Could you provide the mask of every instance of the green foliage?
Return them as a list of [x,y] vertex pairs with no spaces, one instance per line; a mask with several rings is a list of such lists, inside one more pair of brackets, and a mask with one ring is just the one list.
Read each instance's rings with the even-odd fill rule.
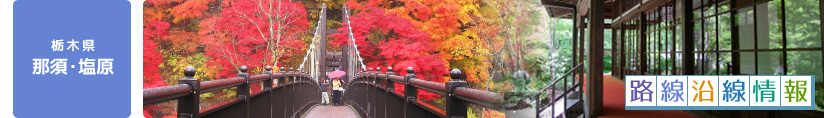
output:
[[196,73],[194,78],[204,81],[214,80],[214,75],[210,75],[206,70],[208,70],[208,66],[204,63],[210,59],[202,53],[186,54],[172,54],[174,52],[162,51],[164,60],[163,63],[159,65],[161,72],[162,77],[167,79],[163,79],[170,85],[174,85],[177,84],[177,79],[184,78],[183,72],[186,67],[191,66],[196,67]]
[[480,118],[480,116],[479,115],[474,113],[472,108],[466,108],[468,109],[467,112],[467,118]]
[[442,98],[438,98],[432,101],[435,103],[442,104],[446,103],[445,102],[445,97],[440,97]]
[[[505,106],[513,106],[517,105],[521,101],[525,101],[529,103],[527,104],[534,104],[535,100],[531,97],[537,94],[538,94],[539,89],[543,87],[539,84],[546,84],[546,82],[536,82],[534,84],[530,85],[531,81],[531,79],[527,78],[513,78],[512,76],[506,75],[507,76],[503,78],[511,78],[512,82],[511,84],[516,87],[511,90],[504,95],[508,97],[506,101]],[[535,87],[536,85],[535,86],[536,83],[538,87]]]

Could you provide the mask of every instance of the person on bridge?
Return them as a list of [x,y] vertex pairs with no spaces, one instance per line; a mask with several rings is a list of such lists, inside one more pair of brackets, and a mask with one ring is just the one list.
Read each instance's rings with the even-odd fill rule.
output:
[[321,92],[322,96],[321,104],[327,105],[325,104],[330,104],[329,100],[329,96],[327,90],[327,88],[329,84],[327,81],[323,80],[320,81],[323,81],[320,87]]
[[339,76],[338,78],[334,78],[332,79],[332,83],[333,105],[335,106],[339,106],[340,104],[340,99],[342,91],[342,81]]
[[342,94],[343,88],[342,88],[346,81],[342,79],[344,78],[341,77],[345,77],[346,73],[346,72],[343,71],[338,69],[334,69],[337,71],[330,72],[328,76],[330,79],[332,86],[332,101],[334,106],[338,106],[342,103],[340,103],[340,98]]

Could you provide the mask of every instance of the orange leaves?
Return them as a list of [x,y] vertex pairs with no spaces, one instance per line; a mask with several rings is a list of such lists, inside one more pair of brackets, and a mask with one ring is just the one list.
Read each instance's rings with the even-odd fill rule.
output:
[[180,52],[187,53],[192,53],[195,51],[196,47],[200,45],[197,41],[198,37],[198,36],[195,32],[185,31],[185,30],[178,27],[171,29],[169,37],[162,40],[171,44],[172,48],[176,49]]
[[[370,0],[361,2],[350,1],[346,4],[361,12],[354,17],[352,26],[358,43],[371,41],[377,43],[365,47],[380,47],[376,49],[372,48],[360,49],[363,54],[378,54],[363,56],[367,59],[387,60],[383,62],[367,62],[367,65],[390,65],[395,64],[396,68],[404,68],[408,66],[416,67],[416,72],[433,73],[441,73],[448,68],[459,68],[466,71],[468,79],[474,86],[484,86],[489,79],[491,64],[488,59],[491,55],[490,49],[496,46],[495,44],[502,44],[498,34],[501,30],[499,24],[489,23],[500,21],[497,14],[484,14],[479,11],[490,9],[481,7],[479,0],[405,0],[393,1],[392,6],[382,6]],[[411,30],[392,29],[398,26],[412,28],[416,31],[420,31],[427,36],[426,40],[407,40],[403,35],[415,34],[417,36],[423,36],[416,33],[406,32]],[[427,74],[426,78],[432,81],[444,82],[442,76],[435,74]],[[380,27],[378,28],[365,28],[359,26]],[[363,25],[356,21],[366,21]],[[449,62],[447,63],[427,63],[429,62]],[[431,68],[437,65],[441,65],[437,69]],[[388,21],[394,24],[381,24]],[[368,13],[368,12],[386,11],[378,13]],[[373,20],[381,21],[383,22],[368,22]],[[385,16],[393,17],[384,19]],[[499,48],[503,45],[496,45]],[[414,49],[419,51],[410,51]]]
[[174,7],[170,10],[170,14],[174,15],[175,17],[171,20],[175,23],[177,23],[182,20],[190,18],[201,17],[203,13],[202,14],[203,11],[208,9],[209,8],[208,3],[216,1],[214,0],[187,0],[182,3]]
[[159,21],[166,20],[168,16],[167,15],[164,11],[165,11],[164,9],[156,7],[147,7],[143,9],[144,14],[143,15],[143,23],[146,24],[150,21]]

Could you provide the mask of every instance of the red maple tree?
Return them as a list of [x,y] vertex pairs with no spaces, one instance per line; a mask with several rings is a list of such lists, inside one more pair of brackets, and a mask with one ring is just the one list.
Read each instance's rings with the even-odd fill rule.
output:
[[143,83],[143,89],[158,87],[168,85],[163,81],[158,69],[158,65],[162,64],[162,54],[157,51],[157,43],[154,42],[153,39],[159,39],[167,37],[169,33],[165,30],[169,28],[169,24],[163,21],[155,20],[145,24],[143,31],[143,67],[144,80]]
[[197,34],[201,36],[200,43],[206,45],[206,55],[213,58],[206,63],[221,67],[229,71],[221,71],[217,77],[232,77],[236,76],[240,66],[245,65],[250,68],[257,68],[272,64],[283,65],[277,63],[278,60],[291,58],[306,48],[305,44],[300,39],[300,35],[308,31],[309,23],[306,17],[306,11],[302,3],[278,0],[279,1],[249,0],[226,0],[221,2],[221,12],[213,17],[203,19],[200,24],[201,29]]
[[[390,64],[396,70],[397,74],[402,76],[407,74],[406,67],[413,67],[419,79],[437,82],[444,82],[443,74],[446,74],[446,62],[439,59],[440,54],[436,52],[435,44],[430,42],[433,41],[428,34],[414,28],[411,22],[391,14],[386,14],[384,9],[376,7],[366,7],[362,10],[349,18],[351,24],[344,23],[337,31],[348,32],[347,26],[351,26],[355,43],[359,46],[359,50],[364,61],[368,67],[384,67]],[[334,45],[351,44],[351,39],[348,39],[348,33],[339,33],[330,36],[335,39],[331,42]],[[440,97],[439,95],[421,90],[417,98],[429,100],[435,99]],[[395,90],[402,94],[404,90],[403,85],[397,84]]]

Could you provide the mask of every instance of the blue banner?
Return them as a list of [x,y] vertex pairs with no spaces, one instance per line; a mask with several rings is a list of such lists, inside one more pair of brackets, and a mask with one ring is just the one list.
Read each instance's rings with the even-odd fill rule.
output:
[[130,109],[130,20],[130,3],[125,0],[19,0],[14,3],[14,42],[13,52],[14,85],[13,89],[14,115],[20,117],[128,117]]

